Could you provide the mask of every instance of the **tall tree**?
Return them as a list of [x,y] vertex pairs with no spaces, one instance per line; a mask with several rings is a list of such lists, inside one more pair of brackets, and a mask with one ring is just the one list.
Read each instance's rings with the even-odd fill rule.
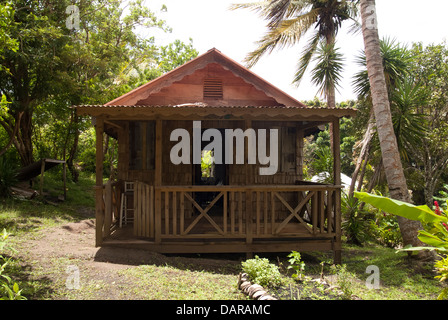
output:
[[[30,164],[35,156],[59,156],[65,159],[73,174],[73,163],[77,150],[78,133],[88,124],[78,117],[69,106],[80,104],[101,104],[129,90],[128,86],[139,80],[130,80],[132,71],[143,64],[149,69],[156,69],[160,62],[162,49],[156,45],[154,37],[144,37],[137,31],[142,29],[159,28],[166,32],[170,31],[163,20],[158,19],[154,13],[143,5],[142,0],[123,1],[119,0],[78,0],[75,7],[69,0],[20,0],[12,1],[0,0],[0,16],[8,15],[13,22],[6,25],[5,20],[0,22],[0,39],[10,39],[18,44],[17,50],[0,47],[0,92],[8,106],[8,111],[1,114],[0,125],[10,137],[20,157],[22,166]],[[185,54],[181,42],[170,51],[178,49],[180,53]],[[51,139],[39,140],[40,134],[44,134],[47,139],[51,130],[53,135]]]
[[446,80],[448,77],[448,47],[445,42],[440,44],[432,44],[425,47],[421,44],[414,44],[412,49],[413,63],[411,70],[414,82],[419,84],[420,90],[415,91],[415,87],[412,83],[407,95],[403,96],[403,102],[410,103],[416,100],[421,100],[419,91],[431,93],[426,96],[426,103],[421,103],[415,106],[418,112],[424,116],[427,130],[425,135],[420,138],[421,148],[407,148],[413,159],[413,176],[417,176],[413,190],[421,193],[424,200],[428,206],[433,206],[434,196],[442,181],[446,179],[448,160],[448,154],[446,151],[448,147],[448,83]]
[[[362,29],[366,58],[366,62],[369,79],[372,98],[372,103],[382,155],[383,164],[389,188],[390,196],[395,199],[407,202],[411,201],[401,161],[396,137],[394,131],[386,82],[383,69],[378,31],[375,0],[360,0],[360,7],[362,23]],[[422,228],[420,222],[407,219],[402,217],[397,217],[403,239],[404,245],[421,246],[421,242],[417,237],[418,231]]]
[[[33,110],[38,100],[51,93],[51,84],[60,69],[59,55],[63,49],[66,40],[63,36],[62,28],[56,26],[59,21],[62,25],[62,19],[65,15],[50,15],[50,11],[65,12],[65,7],[63,1],[43,4],[32,0],[18,0],[11,3],[13,7],[13,22],[8,30],[8,37],[17,41],[19,45],[17,50],[5,50],[0,58],[1,67],[0,72],[0,90],[9,103],[9,117],[3,119],[1,124],[8,133],[16,133],[13,142],[21,158],[22,165],[29,165],[33,160],[32,127]],[[23,114],[17,131],[11,130],[19,114]],[[8,2],[2,1],[2,6]]]

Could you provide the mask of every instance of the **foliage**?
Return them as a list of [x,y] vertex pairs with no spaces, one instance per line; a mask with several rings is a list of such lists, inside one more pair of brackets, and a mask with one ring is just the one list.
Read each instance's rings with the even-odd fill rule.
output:
[[269,262],[268,258],[260,258],[259,256],[255,256],[255,258],[246,260],[247,261],[242,262],[242,267],[243,271],[247,273],[252,282],[264,287],[274,287],[279,286],[282,282],[282,278],[278,266]]
[[202,177],[210,177],[212,168],[214,164],[213,153],[211,150],[207,150],[202,152],[201,163],[201,167]]
[[390,214],[380,211],[377,218],[375,222],[372,222],[372,231],[376,238],[381,244],[391,248],[396,248],[402,244],[402,238],[397,219],[395,215]]
[[0,254],[0,264],[2,260],[2,264],[0,266],[0,300],[27,300],[22,294],[22,290],[19,289],[17,282],[13,282],[12,278],[6,274],[7,267],[9,263],[11,258],[6,258],[2,255],[6,247],[6,243],[8,238],[10,234],[4,228],[0,235]]
[[347,265],[343,264],[344,265],[332,265],[331,268],[331,272],[335,275],[337,276],[337,285],[340,289],[342,293],[342,298],[346,300],[352,299],[351,298],[353,294],[353,282],[355,278],[354,274],[347,269]]
[[424,136],[427,135],[427,124],[424,114],[419,112],[418,107],[427,103],[429,94],[426,90],[417,83],[411,77],[407,77],[397,82],[395,90],[391,94],[391,108],[394,131],[397,138],[397,143],[402,159],[408,163],[411,161],[409,153],[417,148],[421,150],[421,142]]
[[333,171],[333,156],[329,146],[324,146],[318,149],[317,149],[315,153],[315,157],[312,162],[311,166],[313,170],[316,174],[323,173],[329,173],[329,175],[324,177],[323,181],[320,182],[327,183],[333,183],[333,177],[331,174]]
[[448,154],[446,151],[448,147],[448,124],[447,120],[448,104],[448,85],[446,80],[448,76],[448,47],[446,42],[439,44],[432,44],[425,47],[420,43],[414,44],[411,49],[412,60],[411,61],[410,72],[414,80],[419,86],[423,92],[427,92],[425,102],[414,107],[424,117],[426,129],[424,134],[421,138],[418,147],[409,148],[408,152],[413,157],[409,171],[419,178],[410,186],[416,194],[421,194],[421,197],[428,206],[432,206],[433,196],[437,194],[437,190],[446,178],[448,163]]
[[305,262],[301,260],[301,256],[299,252],[295,251],[293,251],[286,257],[290,258],[288,261],[290,265],[289,264],[288,269],[292,269],[295,271],[292,275],[292,278],[298,280],[303,280],[305,267]]
[[[47,157],[65,159],[75,181],[78,178],[76,160],[86,161],[78,155],[79,134],[91,126],[90,119],[77,116],[74,110],[69,106],[84,104],[102,104],[176,67],[197,55],[192,43],[186,44],[178,40],[165,46],[157,46],[155,37],[147,37],[144,31],[154,29],[169,33],[171,29],[139,0],[124,2],[120,0],[92,1],[81,1],[76,4],[80,14],[79,28],[70,28],[66,23],[70,18],[66,12],[67,6],[73,4],[69,1],[18,0],[0,5],[0,17],[8,7],[8,14],[15,23],[9,23],[6,19],[1,22],[0,40],[4,36],[18,44],[16,49],[10,46],[0,49],[0,93],[8,103],[8,112],[0,111],[0,136],[6,134],[11,137],[19,110],[24,112],[14,144],[23,166],[31,163],[35,157]],[[3,22],[9,24],[3,28]]]
[[307,32],[311,33],[310,39],[301,55],[297,72],[294,81],[298,83],[303,76],[312,58],[317,52],[318,44],[322,42],[333,43],[327,40],[335,37],[343,22],[351,20],[356,26],[357,6],[347,1],[340,2],[335,0],[319,1],[310,0],[294,2],[283,0],[279,1],[265,2],[259,2],[233,5],[232,9],[250,9],[259,13],[261,17],[268,21],[268,29],[265,35],[257,43],[259,47],[249,54],[246,59],[250,66],[253,66],[264,54],[272,52],[275,48],[282,48],[296,44],[302,39]]
[[[435,268],[437,272],[439,275],[434,278],[438,279],[441,282],[447,281],[448,277],[448,256],[445,256],[445,257],[435,262]],[[438,297],[439,300],[446,299],[448,299],[448,287],[447,287],[442,290],[442,291]]]
[[312,71],[311,82],[317,86],[319,90],[319,93],[325,96],[338,85],[341,79],[341,74],[343,70],[343,57],[339,50],[334,43],[324,43],[322,42],[318,48],[314,60],[316,64]]
[[397,200],[388,198],[383,196],[376,195],[363,192],[355,192],[355,197],[364,202],[368,203],[377,208],[390,213],[407,218],[407,219],[420,221],[426,224],[433,224],[438,225],[438,223],[444,223],[448,222],[447,216],[443,215],[438,215],[433,211],[426,205],[415,206],[415,205]]
[[341,211],[343,219],[342,222],[342,229],[345,233],[347,237],[347,242],[352,243],[357,245],[361,245],[368,239],[369,235],[370,224],[366,217],[365,211],[358,208],[358,201],[356,198],[348,196],[349,195],[342,191],[341,204]]
[[[409,68],[411,60],[411,55],[408,49],[395,40],[388,38],[383,38],[380,42],[380,49],[386,82],[389,91],[394,88],[397,82],[403,80],[405,76],[409,74]],[[368,76],[365,52],[364,51],[356,57],[356,62],[361,68],[361,70],[355,74],[353,78],[354,92],[358,94],[361,97],[370,97],[370,85]]]
[[[444,212],[439,207],[437,202],[435,202],[435,211],[431,210],[428,206],[424,205],[418,206],[385,197],[364,193],[355,192],[355,196],[361,200],[374,206],[380,209],[396,215],[404,217],[411,220],[416,220],[421,222],[425,230],[419,230],[418,239],[428,246],[416,247],[406,247],[402,250],[407,251],[430,250],[435,250],[445,255],[448,250],[448,218]],[[440,279],[446,279],[443,274],[445,271],[443,264],[445,262],[441,262],[438,270],[442,272]],[[439,296],[443,297],[446,296],[446,290]]]
[[0,198],[4,197],[8,197],[11,196],[11,188],[16,182],[17,184],[17,171],[15,165],[10,161],[7,160],[9,159],[5,156],[1,156],[3,157],[0,157]]
[[[17,39],[12,38],[10,34],[9,35],[9,30],[12,26],[14,21],[14,15],[15,11],[13,5],[11,1],[6,1],[0,4],[0,56],[2,56],[3,52],[7,50],[17,51],[18,47],[18,43]],[[3,67],[0,64],[0,71]]]
[[441,207],[446,210],[448,207],[447,205],[448,201],[448,184],[444,184],[442,188],[439,191],[438,196],[434,196],[434,199],[438,201]]

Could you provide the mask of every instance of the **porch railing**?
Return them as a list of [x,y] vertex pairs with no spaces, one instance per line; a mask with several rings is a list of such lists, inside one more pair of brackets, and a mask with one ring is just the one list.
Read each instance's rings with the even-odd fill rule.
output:
[[157,243],[165,239],[202,238],[206,239],[221,238],[246,238],[246,242],[250,242],[255,238],[292,238],[296,237],[309,238],[317,237],[324,238],[334,237],[340,229],[340,187],[331,185],[289,185],[281,186],[275,185],[231,186],[168,186],[154,187],[137,181],[134,185],[134,235],[144,237],[154,238]]
[[109,236],[116,226],[119,218],[121,203],[122,184],[118,181],[110,181],[105,184],[96,188],[96,246],[100,245],[103,239]]

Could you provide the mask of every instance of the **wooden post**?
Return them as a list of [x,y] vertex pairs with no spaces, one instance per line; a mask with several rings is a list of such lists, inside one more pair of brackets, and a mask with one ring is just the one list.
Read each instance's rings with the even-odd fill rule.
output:
[[103,150],[103,143],[104,121],[100,118],[96,118],[96,122],[95,126],[96,132],[96,185],[95,187],[96,195],[96,245],[97,247],[101,245],[103,240],[103,225],[104,221],[103,200],[103,161],[104,157]]
[[66,173],[67,165],[65,160],[64,159],[63,166],[63,189],[64,201],[68,200],[67,199],[67,194],[66,189],[67,191],[66,184]]
[[162,150],[163,152],[162,143],[162,120],[158,119],[156,121],[155,134],[156,132],[155,151],[155,176],[154,180],[155,192],[155,243],[158,244],[161,242],[161,206],[161,194],[160,187],[162,184]]
[[[334,165],[334,184],[340,187],[341,183],[341,174],[340,151],[340,134],[339,119],[337,119],[332,121],[333,127],[332,138]],[[335,192],[335,232],[336,234],[334,246],[334,264],[341,264],[341,192],[339,188]]]
[[43,197],[43,192],[44,176],[46,160],[44,159],[42,159],[41,165],[40,182],[40,196]]
[[113,191],[112,186],[112,182],[113,181],[109,180],[106,185],[105,188],[105,195],[104,200],[105,204],[104,209],[104,236],[106,237],[110,235],[110,229],[112,222],[112,210],[113,212],[112,203],[112,193]]
[[[252,244],[253,240],[253,227],[252,220],[253,214],[252,191],[248,189],[245,192],[245,217],[246,219],[245,224],[246,240],[246,244],[248,245]],[[250,149],[249,147],[250,139],[248,138],[245,144],[245,160],[244,164],[245,168],[245,185],[254,184],[254,165],[249,164],[249,153]],[[245,120],[245,130],[252,128],[252,120]],[[253,252],[248,251],[246,254],[246,258],[249,259],[253,257]]]
[[303,180],[303,155],[304,141],[303,143],[304,136],[304,132],[300,127],[298,124],[296,127],[296,175],[298,180]]

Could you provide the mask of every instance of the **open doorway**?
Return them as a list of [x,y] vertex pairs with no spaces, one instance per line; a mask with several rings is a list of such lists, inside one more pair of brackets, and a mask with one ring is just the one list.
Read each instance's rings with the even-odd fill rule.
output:
[[[215,150],[203,150],[209,142],[202,142],[201,160],[201,164],[193,164],[193,179],[194,185],[201,186],[211,186],[228,185],[228,177],[227,173],[228,169],[226,164],[216,164],[214,160],[214,154]],[[195,192],[194,198],[196,202],[204,208],[220,193],[218,192]],[[222,156],[225,160],[225,144],[223,140],[222,147]],[[222,203],[222,198],[215,205],[215,207],[220,207]]]

